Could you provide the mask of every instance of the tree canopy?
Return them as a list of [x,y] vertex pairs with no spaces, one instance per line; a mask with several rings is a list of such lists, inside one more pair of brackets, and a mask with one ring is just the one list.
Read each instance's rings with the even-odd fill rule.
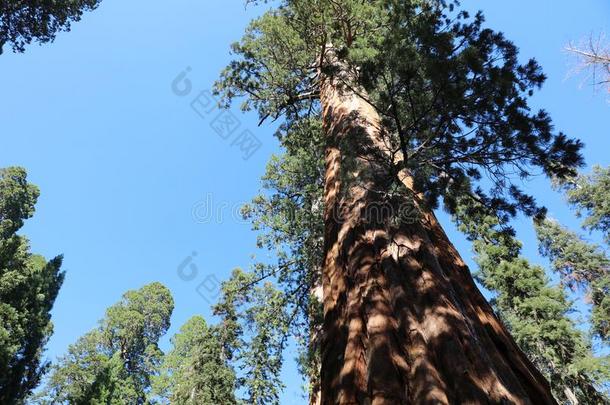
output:
[[0,54],[3,52],[5,45],[9,45],[14,52],[24,52],[25,46],[34,41],[45,43],[53,41],[58,31],[69,31],[72,23],[80,20],[83,13],[94,10],[99,4],[101,0],[62,0],[56,1],[34,0],[19,0],[15,1],[0,1]]
[[82,337],[68,349],[68,353],[54,365],[44,395],[40,402],[79,404],[145,404],[150,390],[151,380],[157,372],[163,354],[158,346],[160,337],[167,331],[174,306],[173,299],[168,289],[159,283],[151,283],[137,290],[127,291],[119,302],[109,308],[97,328]]
[[339,57],[355,70],[356,79],[367,91],[370,102],[383,118],[389,147],[395,153],[402,153],[402,158],[392,164],[407,167],[419,189],[433,206],[441,194],[450,210],[458,195],[470,194],[500,212],[512,215],[519,209],[533,215],[538,211],[533,199],[523,193],[511,179],[531,176],[537,168],[548,175],[564,177],[583,162],[579,152],[581,144],[561,133],[554,133],[549,115],[543,110],[533,112],[527,100],[546,78],[534,59],[520,65],[516,46],[499,33],[483,27],[484,18],[480,12],[472,18],[467,11],[458,11],[455,2],[433,1],[349,1],[340,3],[329,0],[305,1],[286,1],[252,22],[242,40],[233,46],[236,58],[227,68],[217,87],[227,102],[245,96],[243,107],[256,109],[261,118],[285,116],[287,126],[320,113],[318,100],[320,77],[328,67],[325,62],[327,49],[336,49]]
[[160,369],[160,373],[153,383],[153,392],[165,402],[174,404],[197,405],[236,404],[235,394],[236,384],[236,378],[234,370],[228,365],[228,359],[223,351],[222,330],[214,326],[209,326],[201,316],[194,316],[186,322],[172,339],[172,349],[164,356]]
[[[286,295],[286,308],[296,314],[285,328],[302,344],[304,371],[312,379],[319,373],[315,341],[320,325],[320,304],[313,293],[320,281],[323,252],[323,205],[324,151],[330,142],[323,133],[320,85],[328,77],[338,77],[339,86],[362,95],[381,117],[386,153],[381,157],[390,186],[381,191],[389,198],[410,200],[398,176],[402,169],[409,173],[428,207],[435,208],[442,202],[449,212],[457,213],[459,200],[475,201],[479,210],[498,217],[504,230],[510,234],[510,219],[520,211],[530,215],[543,216],[544,210],[519,187],[517,180],[540,174],[558,178],[570,177],[582,163],[580,142],[555,131],[548,114],[543,110],[533,111],[527,100],[543,84],[545,77],[535,60],[519,63],[517,47],[500,33],[484,27],[483,14],[471,16],[454,1],[311,1],[285,0],[253,21],[240,41],[232,46],[236,58],[227,67],[216,87],[226,104],[239,100],[244,110],[256,110],[261,121],[281,119],[280,129],[276,133],[285,153],[271,158],[263,183],[266,190],[243,211],[261,233],[258,246],[275,250],[278,262],[256,264],[248,281],[239,291],[248,297],[248,284],[257,280],[274,280]],[[342,145],[347,155],[366,155],[366,145]],[[538,274],[536,283],[545,286],[546,280]],[[566,304],[555,310],[562,314],[570,307]],[[339,64],[348,74],[337,71]],[[351,181],[344,175],[340,181]]]

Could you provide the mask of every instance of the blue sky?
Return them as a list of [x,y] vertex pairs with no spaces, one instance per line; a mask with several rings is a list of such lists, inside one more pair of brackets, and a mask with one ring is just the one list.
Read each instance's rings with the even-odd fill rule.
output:
[[[219,1],[178,0],[170,2],[104,0],[98,10],[86,15],[69,33],[61,33],[53,44],[29,46],[24,54],[6,53],[0,57],[0,142],[0,166],[19,165],[27,168],[31,180],[42,190],[36,214],[22,230],[30,237],[33,251],[49,257],[64,253],[67,277],[53,312],[55,333],[48,346],[47,356],[54,359],[81,335],[95,326],[107,307],[117,301],[124,292],[158,280],[171,289],[176,305],[169,337],[193,314],[210,315],[208,300],[213,302],[214,279],[223,280],[234,267],[248,267],[255,249],[255,234],[232,213],[259,190],[259,180],[269,155],[278,149],[269,126],[258,127],[255,115],[233,111],[240,128],[225,141],[210,125],[216,113],[198,115],[189,105],[193,98],[210,87],[229,58],[229,44],[239,38],[246,24],[260,9],[245,8],[243,0]],[[488,26],[502,31],[520,47],[522,59],[537,57],[549,78],[542,91],[535,95],[533,105],[549,110],[557,128],[584,141],[587,164],[610,165],[610,139],[607,134],[610,96],[581,85],[581,77],[566,78],[571,61],[561,49],[569,42],[610,28],[610,3],[604,0],[577,3],[565,0],[462,1],[465,9],[485,11]],[[560,221],[576,228],[578,222],[544,178],[524,184]],[[300,378],[289,360],[284,373],[287,387],[282,403],[303,403]],[[250,130],[263,144],[248,161],[234,142],[242,130]],[[521,219],[516,223],[528,257],[535,262],[546,263],[538,257],[529,220]],[[170,87],[175,77],[189,66],[192,91],[188,96],[178,97]],[[467,259],[471,257],[469,244],[441,216],[458,248]],[[198,272],[191,282],[179,277],[178,266],[193,263]],[[204,201],[213,203],[215,217],[206,221],[201,208]]]

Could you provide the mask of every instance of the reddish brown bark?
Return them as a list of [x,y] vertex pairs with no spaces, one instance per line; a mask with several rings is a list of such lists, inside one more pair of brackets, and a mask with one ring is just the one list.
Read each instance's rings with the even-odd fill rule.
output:
[[[323,327],[321,384],[323,404],[555,404],[548,384],[517,346],[475,285],[466,265],[448,239],[433,213],[425,208],[413,188],[410,177],[403,171],[398,174],[404,187],[398,198],[392,189],[392,164],[395,160],[385,143],[379,115],[367,101],[363,90],[355,86],[346,66],[331,60],[335,73],[323,77],[321,88],[324,128],[327,137],[325,191],[325,255],[323,273],[324,323]],[[400,219],[380,207],[390,207],[394,214],[405,207],[405,194],[419,211],[418,217]]]

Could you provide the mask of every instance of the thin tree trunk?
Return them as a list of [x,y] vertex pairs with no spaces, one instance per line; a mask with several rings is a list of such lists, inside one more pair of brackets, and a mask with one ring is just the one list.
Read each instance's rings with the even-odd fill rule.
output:
[[[312,366],[316,368],[312,370],[309,379],[310,386],[309,393],[309,405],[321,405],[321,387],[320,380],[321,370],[321,365],[319,361],[319,356],[314,359]],[[320,352],[321,338],[321,326],[319,322],[317,314],[310,315],[310,338],[309,345],[310,355],[315,355]],[[319,277],[316,277],[316,283],[311,289],[311,295],[319,304],[323,302],[323,288],[319,281]]]
[[569,387],[565,387],[564,389],[564,393],[568,399],[571,405],[579,405],[579,402],[576,396],[573,391]]
[[[325,255],[323,273],[324,315],[321,370],[322,404],[555,404],[547,382],[522,353],[476,287],[466,265],[448,239],[433,213],[425,208],[407,172],[398,173],[404,186],[401,193],[396,193],[392,172],[396,158],[389,153],[378,113],[366,100],[366,93],[356,85],[350,70],[329,52],[324,72],[332,72],[322,76],[321,99],[324,128],[327,137],[325,188]],[[411,207],[420,214],[415,217],[404,215],[412,213]]]

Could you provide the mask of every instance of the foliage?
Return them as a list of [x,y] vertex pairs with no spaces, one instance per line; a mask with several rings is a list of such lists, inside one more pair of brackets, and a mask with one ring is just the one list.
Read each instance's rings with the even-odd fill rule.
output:
[[167,331],[174,304],[169,290],[160,283],[151,283],[138,290],[128,291],[117,304],[111,306],[97,328],[82,337],[74,344],[69,347],[68,352],[53,368],[48,384],[43,402],[79,404],[144,404],[150,387],[151,379],[158,369],[162,356],[158,343],[160,337]]
[[[370,101],[385,120],[389,145],[394,146],[403,153],[402,165],[407,167],[432,206],[442,194],[450,209],[457,196],[471,194],[500,213],[511,216],[520,209],[529,214],[536,214],[537,208],[532,198],[524,194],[510,178],[514,176],[529,177],[533,167],[540,167],[546,174],[564,177],[583,161],[578,152],[582,144],[561,134],[553,134],[550,118],[543,110],[532,114],[526,100],[546,79],[535,61],[520,65],[517,59],[517,48],[501,34],[482,27],[483,19],[481,13],[470,19],[466,12],[437,1],[378,1],[363,3],[359,1],[336,2],[328,0],[308,1],[283,1],[281,6],[253,21],[242,40],[232,48],[238,57],[229,65],[217,87],[227,102],[245,95],[244,109],[255,108],[261,118],[285,116],[287,125],[319,114],[318,94],[320,79],[333,73],[324,62],[328,48],[336,49],[339,56],[356,71],[357,77],[370,95]],[[484,174],[491,182],[480,182]],[[483,184],[492,184],[486,193]]]
[[45,43],[53,41],[57,32],[62,31],[69,31],[72,22],[79,21],[83,13],[94,10],[99,4],[101,0],[62,0],[56,1],[34,0],[18,0],[14,1],[0,1],[0,52],[1,54],[5,45],[9,44],[15,52],[23,52],[26,45],[34,40],[40,43]]
[[37,187],[28,183],[25,170],[18,167],[0,168],[0,403],[22,403],[27,396],[38,384],[48,367],[48,363],[41,361],[44,347],[53,332],[50,312],[63,282],[64,273],[60,270],[63,257],[59,256],[47,262],[42,256],[31,253],[28,238],[17,234],[26,219],[32,217],[39,192]]
[[593,306],[592,311],[591,327],[594,334],[607,342],[610,340],[610,260],[599,246],[587,242],[555,221],[548,220],[536,222],[536,230],[540,244],[540,253],[551,260],[553,270],[560,274],[564,283],[573,289],[581,288],[588,292],[589,298]]
[[164,356],[160,374],[153,383],[154,390],[166,403],[192,405],[221,405],[236,404],[235,393],[236,377],[232,368],[228,366],[221,338],[222,332],[220,328],[208,326],[203,318],[199,316],[194,316],[181,327],[180,332],[172,338],[172,350]]
[[559,183],[565,188],[568,201],[572,206],[576,208],[579,215],[585,218],[583,225],[586,229],[600,231],[605,235],[607,242],[610,242],[610,167],[606,168],[595,166],[591,175],[581,174],[568,180]]
[[480,271],[477,275],[478,280],[496,295],[493,301],[494,308],[507,325],[516,341],[551,383],[555,397],[562,403],[569,399],[569,391],[582,403],[601,404],[608,400],[602,392],[610,376],[610,368],[607,359],[594,358],[587,340],[568,316],[572,309],[572,305],[561,286],[552,286],[542,267],[533,265],[526,259],[520,256],[521,245],[496,217],[488,214],[472,203],[463,202],[455,217],[461,231],[465,232],[472,241]]
[[[551,259],[554,269],[571,288],[580,287],[587,291],[592,305],[591,328],[593,334],[608,344],[610,332],[610,262],[605,251],[599,246],[589,243],[573,232],[552,221],[546,221],[537,224],[538,237],[541,243],[541,253]],[[590,231],[599,231],[604,235],[606,244],[610,242],[610,168],[595,166],[591,174],[582,174],[555,182],[557,187],[565,191],[567,200],[576,210],[578,215],[584,218],[582,226]]]
[[[517,176],[527,178],[537,167],[550,176],[565,178],[582,162],[579,142],[553,132],[550,118],[545,111],[532,112],[527,99],[546,79],[535,61],[519,64],[517,48],[500,33],[484,28],[482,15],[471,16],[456,8],[457,2],[417,0],[405,1],[381,0],[376,1],[284,0],[252,22],[240,42],[233,45],[234,59],[225,70],[216,88],[226,104],[239,99],[244,110],[256,110],[262,122],[268,118],[284,120],[276,135],[285,151],[271,158],[263,182],[265,191],[244,208],[244,214],[261,233],[258,246],[273,251],[278,259],[275,263],[257,263],[252,271],[231,281],[227,302],[250,302],[257,283],[272,278],[285,295],[285,311],[296,314],[287,318],[291,324],[278,324],[278,329],[285,329],[302,344],[302,371],[313,379],[317,375],[315,337],[319,333],[321,305],[311,294],[319,285],[323,251],[323,191],[325,141],[321,123],[320,86],[324,79],[337,74],[327,62],[327,55],[331,50],[346,65],[369,96],[367,100],[383,118],[384,134],[395,158],[387,167],[389,180],[399,183],[397,173],[403,168],[408,169],[430,206],[435,208],[441,196],[449,212],[456,212],[458,200],[470,199],[496,213],[505,223],[520,210],[531,216],[543,212],[512,180]],[[239,318],[240,312],[233,307],[232,316]]]
[[[253,274],[237,269],[233,271],[231,279],[223,284],[223,299],[215,308],[215,313],[223,319],[219,327],[224,331],[221,339],[225,344],[226,355],[235,362],[241,371],[238,375],[238,388],[242,389],[247,396],[242,400],[246,403],[256,405],[279,404],[279,394],[283,386],[280,375],[283,359],[282,355],[287,342],[287,327],[290,323],[289,315],[286,309],[286,296],[269,282],[257,286]],[[247,295],[243,293],[252,286]]]

